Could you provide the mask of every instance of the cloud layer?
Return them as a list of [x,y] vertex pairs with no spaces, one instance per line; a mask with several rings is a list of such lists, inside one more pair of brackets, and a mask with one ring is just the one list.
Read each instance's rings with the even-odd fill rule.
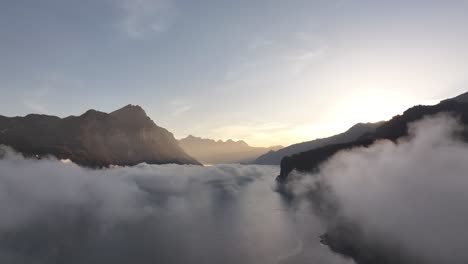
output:
[[134,38],[140,38],[148,34],[158,34],[164,32],[170,24],[171,16],[171,11],[173,7],[173,4],[171,0],[119,0],[123,13],[123,17],[121,24],[123,31],[128,34],[129,37]]
[[455,118],[445,115],[441,115],[413,123],[409,128],[410,136],[395,143],[382,141],[368,148],[359,148],[337,154],[322,167],[320,174],[302,179],[301,188],[295,188],[296,192],[310,191],[317,187],[317,182],[323,183],[330,188],[328,199],[339,206],[338,217],[357,224],[368,241],[398,246],[423,263],[468,263],[468,254],[466,247],[468,240],[468,230],[466,226],[468,219],[468,145],[458,140],[463,130]]
[[53,159],[33,160],[26,159],[7,148],[0,147],[0,263],[7,263],[214,263],[301,263],[314,261],[320,263],[348,263],[342,258],[333,254],[318,244],[317,237],[324,229],[313,214],[305,212],[296,212],[270,187],[279,168],[263,166],[222,165],[209,167],[170,165],[151,165],[143,164],[133,167],[118,167],[102,170],[91,170]]
[[211,262],[240,263],[348,263],[319,245],[317,236],[324,232],[324,227],[309,209],[314,196],[309,195],[319,186],[327,186],[326,201],[339,207],[333,220],[342,219],[357,224],[366,239],[374,244],[394,245],[425,263],[444,263],[455,264],[468,262],[466,248],[468,233],[465,225],[468,220],[468,176],[468,146],[459,140],[464,130],[453,117],[442,115],[425,119],[410,126],[410,136],[397,142],[381,141],[369,148],[359,148],[337,154],[322,167],[319,175],[295,175],[300,179],[290,184],[296,196],[307,199],[295,199],[273,192],[271,185],[278,167],[229,165],[208,167],[168,165],[154,166],[143,164],[133,167],[119,167],[103,170],[90,170],[52,159],[28,160],[4,147],[0,148],[0,247],[0,261],[7,263],[127,263],[131,262],[150,263],[157,261],[169,263]]

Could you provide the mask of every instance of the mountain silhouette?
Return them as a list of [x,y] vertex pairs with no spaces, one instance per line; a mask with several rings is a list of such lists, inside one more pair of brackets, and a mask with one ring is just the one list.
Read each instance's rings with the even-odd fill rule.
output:
[[[288,175],[294,170],[305,172],[318,171],[322,162],[326,161],[338,152],[358,147],[367,147],[379,140],[388,140],[395,141],[400,138],[408,135],[408,124],[426,117],[440,113],[450,113],[457,117],[462,124],[468,125],[468,92],[456,97],[442,101],[438,105],[428,106],[419,105],[408,109],[402,114],[396,116],[377,127],[374,132],[365,134],[353,141],[339,144],[332,144],[284,157],[281,162],[281,169],[280,174],[277,178],[280,183],[288,180]],[[345,220],[336,213],[337,205],[327,196],[327,188],[318,184],[313,192],[309,194],[317,210],[328,219],[329,225],[325,234],[321,236],[321,242],[326,245],[333,251],[351,258],[358,264],[395,263],[407,264],[412,263],[420,263],[415,260],[414,256],[410,256],[401,251],[379,245],[379,244],[369,240],[356,224]],[[468,142],[468,132],[465,128],[458,136],[463,141]]]
[[[429,106],[418,105],[406,110],[402,115],[398,115],[378,126],[373,133],[368,133],[363,135],[354,141],[340,144],[332,144],[287,156],[281,160],[281,171],[278,179],[282,181],[286,179],[289,173],[294,170],[303,171],[313,171],[317,169],[322,162],[327,160],[339,151],[361,146],[368,146],[379,139],[386,139],[395,141],[399,138],[407,135],[407,127],[409,123],[416,121],[426,116],[432,115],[443,112],[452,113],[459,117],[460,121],[464,124],[468,125],[468,103],[453,99],[443,101],[437,105]],[[468,135],[463,137],[468,140]]]
[[374,132],[377,127],[382,123],[378,122],[376,123],[359,123],[353,126],[346,131],[340,134],[336,135],[330,137],[317,139],[310,141],[294,144],[276,151],[271,151],[259,157],[253,162],[254,164],[273,165],[280,165],[282,158],[288,156],[298,153],[313,149],[332,144],[335,144],[351,142],[355,140],[365,134],[368,133]]
[[468,92],[466,92],[464,93],[459,95],[455,97],[444,100],[442,102],[450,101],[454,101],[462,103],[468,103]]
[[187,137],[179,140],[179,145],[190,155],[204,164],[216,164],[239,163],[250,163],[257,157],[270,151],[273,151],[282,148],[282,146],[276,146],[267,148],[250,146],[245,142],[241,140],[237,141],[234,141],[230,139],[225,141],[220,140],[206,139],[190,135]]
[[52,155],[59,159],[68,159],[80,165],[91,167],[105,167],[111,165],[135,165],[143,162],[154,164],[174,163],[179,164],[201,164],[181,149],[172,133],[165,129],[156,125],[146,114],[140,106],[128,105],[109,114],[91,109],[79,116],[71,116],[64,118],[45,115],[31,114],[24,117],[10,117],[0,116],[0,144],[7,145],[27,156],[40,158],[48,155]]

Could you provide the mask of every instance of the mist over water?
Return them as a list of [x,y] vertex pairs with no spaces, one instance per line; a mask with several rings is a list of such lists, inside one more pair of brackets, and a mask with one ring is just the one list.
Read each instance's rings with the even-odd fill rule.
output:
[[321,166],[320,173],[311,175],[294,175],[299,179],[288,184],[296,198],[309,193],[316,193],[318,184],[327,190],[320,199],[335,205],[338,209],[333,215],[322,214],[331,225],[335,220],[353,223],[362,233],[364,239],[371,245],[378,245],[389,252],[402,253],[418,261],[409,263],[444,263],[455,264],[468,263],[468,203],[468,145],[459,139],[466,136],[466,128],[460,125],[456,117],[446,114],[426,118],[409,125],[409,136],[396,142],[380,141],[368,148],[358,148],[338,153]]
[[159,166],[142,164],[134,167],[120,167],[102,170],[89,170],[53,159],[43,160],[29,160],[2,146],[0,165],[0,263],[334,263],[349,263],[350,261],[330,252],[327,247],[319,244],[318,236],[324,232],[324,227],[311,211],[307,203],[293,205],[275,190],[274,176],[278,173],[278,167],[266,166],[223,165],[206,167],[194,166],[164,165]]

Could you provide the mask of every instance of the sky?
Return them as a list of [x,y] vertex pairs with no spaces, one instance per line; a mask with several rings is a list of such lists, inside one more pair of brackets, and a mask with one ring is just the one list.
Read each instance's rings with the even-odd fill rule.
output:
[[414,105],[435,103],[442,99],[468,91],[468,0],[431,1],[330,0],[287,1],[273,0],[208,1],[170,0],[13,0],[0,0],[0,115],[12,116],[40,113],[61,116],[78,115],[89,109],[111,112],[128,104],[139,104],[157,124],[168,129],[179,139],[190,134],[207,138],[243,140],[254,146],[287,145],[343,132],[357,122],[372,122],[388,119]]

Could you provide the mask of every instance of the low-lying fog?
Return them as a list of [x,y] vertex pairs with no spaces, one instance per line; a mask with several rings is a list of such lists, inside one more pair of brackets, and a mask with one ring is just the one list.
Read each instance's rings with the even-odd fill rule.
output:
[[25,159],[4,147],[0,150],[4,159],[0,161],[0,263],[7,263],[328,263],[349,263],[350,261],[330,252],[327,247],[320,244],[318,237],[325,230],[306,203],[292,206],[275,190],[274,176],[279,172],[279,167],[265,166],[221,165],[208,167],[168,165],[141,165],[129,168],[114,168],[103,170],[90,170],[52,159],[38,161]]
[[289,183],[282,187],[283,195],[277,192],[274,177],[280,169],[274,166],[221,165],[208,167],[169,165],[156,166],[143,164],[133,167],[90,170],[52,159],[28,160],[4,147],[0,147],[0,263],[269,263],[350,263],[351,261],[332,253],[327,247],[320,244],[318,238],[326,229],[325,223],[318,219],[333,222],[323,212],[317,218],[310,193],[319,185],[329,186],[324,197],[319,197],[337,205],[336,219],[344,219],[355,224],[371,244],[401,250],[423,263],[467,263],[468,223],[468,145],[459,140],[461,135],[466,139],[466,130],[452,116],[441,115],[411,124],[408,137],[395,142],[381,141],[368,148],[358,148],[338,154],[322,165],[320,174],[293,174]]
[[356,225],[368,243],[383,248],[389,252],[406,255],[412,259],[409,263],[440,264],[463,264],[468,262],[468,145],[465,140],[468,136],[468,130],[452,115],[446,113],[424,118],[409,125],[408,136],[395,142],[384,140],[378,142],[367,148],[356,148],[338,153],[322,165],[318,174],[312,175],[299,175],[297,180],[290,179],[288,184],[297,199],[307,193],[316,193],[317,186],[328,186],[327,192],[321,198],[334,204],[338,209],[333,219],[326,219],[331,224],[335,220],[351,222]]

